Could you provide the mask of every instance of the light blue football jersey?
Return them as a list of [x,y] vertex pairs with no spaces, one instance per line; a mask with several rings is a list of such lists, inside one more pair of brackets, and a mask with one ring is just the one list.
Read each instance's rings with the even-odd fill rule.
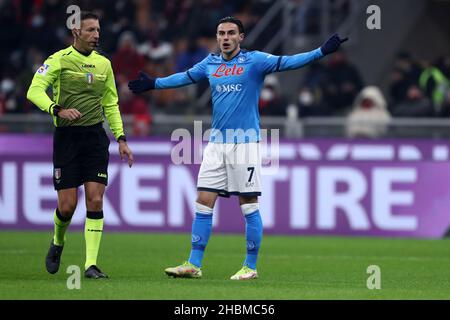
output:
[[258,101],[265,76],[269,73],[297,69],[323,56],[320,48],[312,51],[289,56],[277,56],[258,51],[251,51],[241,50],[232,60],[226,60],[219,54],[210,54],[203,60],[185,72],[175,74],[168,77],[156,79],[155,89],[175,88],[195,83],[203,79],[209,79],[212,98],[212,122],[210,142],[221,143],[241,143],[258,142],[260,138],[260,131]]

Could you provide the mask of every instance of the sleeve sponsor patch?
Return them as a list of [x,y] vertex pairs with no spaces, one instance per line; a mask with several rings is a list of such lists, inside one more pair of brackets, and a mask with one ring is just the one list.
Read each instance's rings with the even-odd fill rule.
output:
[[48,64],[44,64],[38,68],[37,73],[42,75],[46,75],[46,74],[48,71],[50,67]]

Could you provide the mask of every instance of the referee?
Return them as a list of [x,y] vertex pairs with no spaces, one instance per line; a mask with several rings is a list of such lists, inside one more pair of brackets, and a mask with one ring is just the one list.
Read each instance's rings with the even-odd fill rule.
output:
[[[112,68],[109,60],[94,50],[98,46],[100,30],[98,15],[90,12],[81,12],[80,29],[74,28],[72,32],[74,39],[73,45],[50,56],[36,72],[27,94],[27,98],[41,109],[52,116],[55,127],[53,145],[53,182],[58,194],[58,203],[54,216],[54,235],[46,259],[46,270],[53,275],[59,270],[61,256],[66,239],[65,234],[77,205],[77,188],[84,184],[87,209],[85,227],[86,255],[85,277],[97,279],[109,277],[97,267],[97,259],[103,227],[103,197],[108,179],[107,170],[109,158],[109,140],[103,128],[103,120],[105,116],[114,135],[119,144],[119,152],[122,159],[127,155],[129,167],[133,165],[133,154],[127,145],[118,104],[118,97]],[[53,98],[49,98],[45,91],[52,86]]]

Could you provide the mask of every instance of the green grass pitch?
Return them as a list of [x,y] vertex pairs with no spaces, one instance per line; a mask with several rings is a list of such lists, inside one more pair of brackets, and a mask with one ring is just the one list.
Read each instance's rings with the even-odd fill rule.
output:
[[[280,299],[450,299],[450,240],[383,239],[379,238],[264,236],[258,267],[260,278],[253,281],[239,282],[228,280],[241,266],[245,253],[244,235],[213,234],[205,254],[202,279],[175,279],[167,277],[162,270],[167,267],[176,265],[188,258],[190,246],[190,234],[136,233],[104,233],[100,252],[99,265],[111,278],[107,280],[81,279],[81,290],[69,290],[66,285],[69,276],[66,272],[68,265],[84,266],[84,241],[82,232],[69,232],[60,270],[53,276],[45,272],[44,259],[50,242],[51,232],[23,232],[1,231],[0,236],[0,299],[179,299],[186,300],[223,299],[230,300],[253,299],[257,300]],[[381,289],[369,290],[366,285],[369,275],[366,268],[370,265],[378,265],[381,270]]]

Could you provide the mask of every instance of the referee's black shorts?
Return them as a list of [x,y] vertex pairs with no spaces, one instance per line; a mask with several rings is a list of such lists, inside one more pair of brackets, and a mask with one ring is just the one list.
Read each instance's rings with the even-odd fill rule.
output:
[[109,159],[109,146],[110,142],[101,123],[90,126],[80,126],[56,127],[54,132],[53,149],[53,181],[55,190],[59,190],[78,187],[87,182],[97,182],[106,185],[108,180],[107,171]]

